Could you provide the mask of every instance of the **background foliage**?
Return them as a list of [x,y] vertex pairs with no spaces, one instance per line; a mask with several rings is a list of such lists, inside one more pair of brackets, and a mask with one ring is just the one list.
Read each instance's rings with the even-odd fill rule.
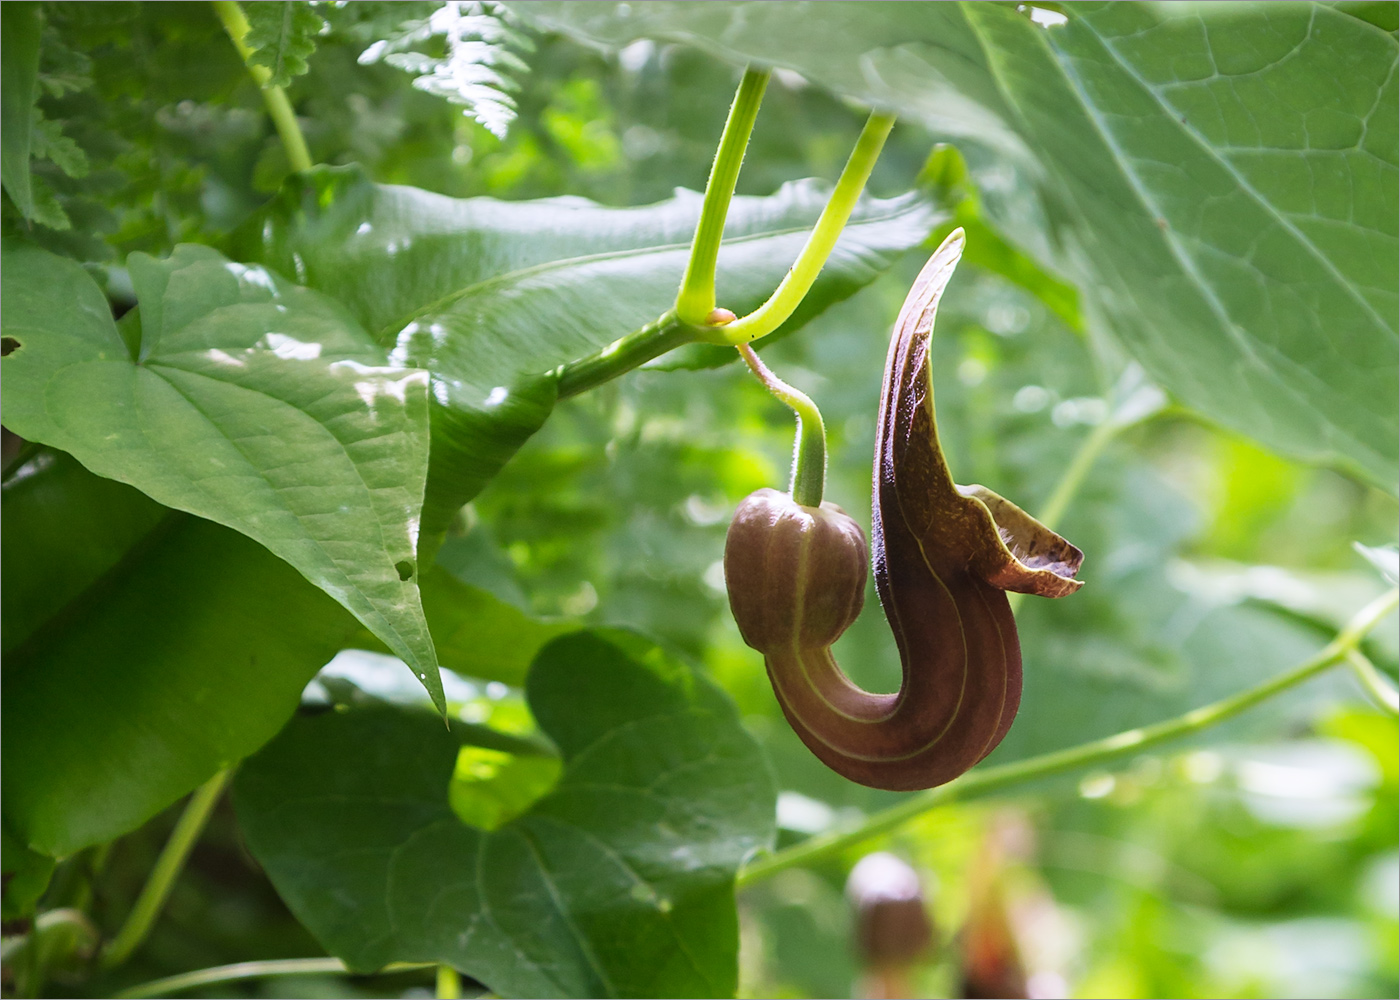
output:
[[[253,80],[207,4],[4,4],[5,315],[4,754],[7,991],[99,996],[159,976],[228,962],[334,953],[362,972],[392,960],[450,961],[499,993],[841,995],[868,988],[843,884],[858,852],[783,872],[740,893],[737,965],[728,879],[754,846],[787,844],[898,801],[831,775],[796,741],[727,612],[719,556],[734,503],[787,477],[792,419],[719,349],[687,347],[582,395],[561,400],[554,369],[651,320],[670,303],[739,64],[753,58],[778,64],[747,156],[719,274],[720,303],[745,312],[782,278],[825,196],[861,126],[863,101],[902,113],[862,205],[812,297],[763,354],[824,408],[832,463],[827,496],[867,523],[874,412],[888,327],[929,245],[956,223],[969,230],[969,253],[940,311],[934,359],[941,434],[953,470],[1038,511],[1098,429],[1118,425],[1059,527],[1088,554],[1082,594],[1017,609],[1027,669],[1022,713],[991,764],[1022,759],[1183,712],[1304,661],[1386,583],[1352,546],[1392,546],[1396,529],[1396,4],[1077,5],[1066,24],[1007,5],[537,4],[500,7],[247,3],[252,60],[286,87],[317,168],[295,175]],[[915,995],[975,995],[974,939],[1011,939],[1035,995],[1385,996],[1396,981],[1396,730],[1340,672],[1306,685],[1197,741],[986,803],[940,808],[883,839],[920,871],[942,944],[908,970]],[[145,945],[115,970],[82,959],[86,940],[120,928],[190,789],[263,747],[219,806]],[[363,979],[297,977],[209,987],[204,996],[377,996],[422,991],[423,971]],[[865,613],[836,649],[844,669],[868,687],[894,688],[898,670],[872,588]],[[396,898],[375,863],[336,865],[408,838],[425,845]],[[427,695],[391,650],[426,675],[440,662],[452,732],[427,715]],[[169,404],[152,452],[108,436]],[[1392,617],[1364,648],[1393,681],[1399,644]],[[359,449],[341,462],[287,472],[332,438]],[[75,936],[47,965],[32,958],[51,926]],[[410,911],[422,922],[397,938],[363,931]],[[322,802],[332,789],[369,803],[344,816]],[[548,914],[593,915],[551,939]],[[471,855],[492,858],[490,880],[464,870]],[[422,540],[411,493],[427,483]],[[212,350],[246,365],[201,370]],[[491,899],[519,902],[493,924]]]

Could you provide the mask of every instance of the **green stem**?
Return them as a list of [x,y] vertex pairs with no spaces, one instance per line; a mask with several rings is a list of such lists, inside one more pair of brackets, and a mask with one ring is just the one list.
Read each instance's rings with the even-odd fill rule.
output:
[[437,965],[435,996],[441,1000],[461,1000],[461,981],[457,970],[445,964]]
[[716,342],[732,344],[749,343],[773,332],[791,315],[810,289],[844,228],[863,190],[895,121],[895,116],[876,112],[871,114],[813,231],[795,263],[768,301],[748,315],[711,331],[711,338]]
[[1082,443],[1064,472],[1038,518],[1048,529],[1055,530],[1073,498],[1080,488],[1087,474],[1110,442],[1130,425],[1109,419],[1097,425]]
[[[246,962],[197,970],[139,984],[116,994],[116,1000],[141,1000],[224,983],[263,977],[338,974],[353,974],[341,960],[333,958],[305,958]],[[375,975],[421,970],[433,968],[433,963],[413,963],[401,962],[388,965],[377,971]]]
[[680,322],[672,309],[645,326],[622,337],[593,355],[562,365],[557,370],[559,399],[574,396],[619,376],[668,351],[698,339],[695,329]]
[[101,962],[104,967],[114,967],[124,963],[148,934],[192,848],[197,840],[232,773],[232,768],[217,774],[194,792],[162,851],[123,926],[103,950]]
[[684,323],[696,326],[706,326],[715,307],[715,274],[717,258],[729,207],[746,150],[770,75],[769,71],[746,68],[729,113],[709,176],[699,222],[692,242],[691,253],[674,309]]
[[899,804],[875,814],[854,829],[817,836],[753,862],[741,870],[736,881],[741,888],[790,868],[803,865],[845,850],[895,828],[935,808],[954,802],[977,798],[1014,785],[1111,760],[1142,751],[1148,747],[1209,728],[1315,676],[1348,657],[1365,635],[1400,604],[1400,589],[1393,589],[1365,606],[1330,643],[1311,659],[1254,687],[1175,718],[1008,765],[978,769],[953,782],[912,796]]
[[1365,692],[1376,705],[1392,717],[1400,717],[1400,691],[1385,679],[1366,656],[1360,650],[1354,649],[1347,653],[1347,662]]
[[245,44],[244,39],[249,29],[249,24],[237,0],[210,0],[216,13],[254,80],[258,83],[267,107],[288,157],[292,170],[298,172],[309,170],[313,165],[305,139],[296,120],[296,116],[282,87],[269,85],[271,71],[266,67],[252,64],[248,61],[253,51]]
[[824,424],[817,406],[808,396],[777,377],[760,359],[749,344],[740,344],[737,349],[755,375],[774,396],[795,412],[797,425],[790,493],[794,501],[802,506],[819,507],[823,498],[826,468],[826,457]]

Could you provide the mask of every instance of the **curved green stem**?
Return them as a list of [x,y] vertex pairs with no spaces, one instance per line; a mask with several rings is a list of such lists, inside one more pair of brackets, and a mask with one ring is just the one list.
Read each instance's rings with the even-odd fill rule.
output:
[[977,769],[950,783],[914,795],[895,806],[872,815],[856,828],[817,836],[753,862],[742,869],[736,880],[741,888],[792,867],[804,865],[855,846],[944,804],[977,798],[1014,785],[1119,758],[1163,742],[1207,729],[1315,676],[1349,657],[1366,634],[1400,605],[1400,589],[1393,589],[1365,606],[1326,647],[1309,660],[1254,687],[1174,718],[1008,765]]
[[712,328],[710,339],[718,343],[738,344],[749,343],[773,332],[791,315],[810,289],[833,249],[853,210],[895,121],[894,115],[876,112],[871,114],[814,229],[795,263],[768,301],[753,312],[724,326]]
[[730,204],[745,153],[770,75],[769,70],[757,70],[750,67],[745,70],[729,113],[709,176],[699,222],[692,242],[691,253],[674,308],[683,322],[696,326],[706,326],[715,307],[715,272],[718,253]]
[[1358,649],[1353,649],[1347,653],[1347,662],[1368,697],[1380,708],[1392,717],[1400,717],[1400,691],[1385,679],[1366,656]]
[[140,944],[149,932],[188,856],[232,774],[232,768],[217,774],[194,792],[149,875],[148,879],[119,932],[102,951],[101,962],[104,967],[113,967],[122,964]]
[[797,421],[793,466],[790,485],[790,493],[794,501],[802,506],[819,507],[823,499],[826,468],[826,457],[824,424],[819,410],[810,397],[781,380],[763,363],[749,344],[740,344],[737,349],[754,374],[774,396],[794,411]]
[[217,15],[252,76],[261,89],[264,100],[288,157],[292,170],[297,172],[309,170],[313,164],[304,138],[285,92],[281,86],[270,86],[271,72],[265,67],[248,63],[252,50],[245,44],[244,39],[249,29],[249,24],[237,0],[210,0]]
[[699,339],[696,330],[680,321],[672,309],[645,326],[625,335],[595,354],[565,364],[556,369],[559,399],[574,396],[619,376],[668,351]]
[[[333,958],[305,958],[246,962],[197,970],[139,984],[116,994],[116,1000],[139,1000],[167,995],[197,988],[250,979],[278,976],[341,974],[354,974],[341,960]],[[378,971],[375,975],[430,969],[434,967],[433,963],[404,963],[391,963]]]

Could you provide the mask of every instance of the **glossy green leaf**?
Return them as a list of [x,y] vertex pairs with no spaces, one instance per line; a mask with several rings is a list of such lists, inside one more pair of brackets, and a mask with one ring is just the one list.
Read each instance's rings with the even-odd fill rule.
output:
[[[657,205],[616,210],[574,197],[512,203],[487,198],[454,199],[411,188],[371,184],[358,170],[323,168],[290,181],[269,209],[243,229],[238,250],[343,303],[391,349],[392,360],[429,369],[433,377],[433,462],[424,517],[425,528],[439,527],[491,477],[548,415],[556,399],[554,368],[599,349],[666,312],[675,298],[702,197],[686,190]],[[808,180],[785,186],[773,196],[734,199],[718,270],[721,303],[742,314],[767,299],[795,258],[827,199],[824,186]],[[914,193],[893,200],[866,199],[858,206],[798,321],[805,320],[873,279],[902,252],[925,239],[939,218],[925,197]]]
[[[1321,4],[1074,4],[1063,7],[1068,22],[1044,28],[1006,4],[824,4],[820,17],[801,17],[790,5],[761,3],[540,3],[513,8],[543,25],[617,47],[644,36],[689,42],[734,62],[760,61],[789,67],[832,89],[900,112],[979,155],[975,175],[997,224],[1024,246],[1049,256],[1077,281],[1093,325],[1121,341],[1162,386],[1208,416],[1288,455],[1342,466],[1393,492],[1397,489],[1397,201],[1397,44],[1394,34]],[[1004,197],[1019,175],[1037,189],[1032,200]]]
[[464,824],[449,806],[448,791],[458,756],[458,740],[425,711],[387,706],[300,717],[240,771],[234,799],[249,845],[294,913],[328,948],[355,969],[371,970],[394,960],[444,961],[508,996],[732,996],[737,984],[737,930],[732,878],[740,861],[772,836],[773,788],[764,761],[726,698],[710,683],[631,633],[594,631],[557,638],[535,660],[527,688],[533,714],[564,755],[565,770],[556,789],[523,815],[490,834]]
[[20,212],[27,217],[33,213],[34,202],[30,173],[30,157],[39,60],[42,19],[40,5],[31,3],[17,3],[0,8],[0,181]]
[[436,657],[420,604],[416,567],[419,510],[427,464],[427,378],[425,372],[385,367],[383,354],[346,313],[318,294],[285,283],[262,268],[232,263],[208,248],[182,245],[166,262],[135,253],[128,262],[140,307],[140,326],[114,324],[104,296],[79,265],[31,246],[6,247],[4,334],[17,344],[5,358],[6,425],[24,437],[68,451],[97,474],[131,484],[161,503],[234,527],[274,552],[346,607],[413,670],[442,704]]

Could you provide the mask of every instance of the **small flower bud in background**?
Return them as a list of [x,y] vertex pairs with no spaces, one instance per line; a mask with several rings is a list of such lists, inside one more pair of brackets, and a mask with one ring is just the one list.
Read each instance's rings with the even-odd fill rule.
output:
[[855,943],[865,970],[859,995],[871,998],[896,998],[912,996],[911,973],[915,965],[932,954],[935,942],[934,928],[926,909],[922,884],[918,872],[893,854],[881,852],[866,856],[853,868],[846,885],[847,896],[856,912]]

